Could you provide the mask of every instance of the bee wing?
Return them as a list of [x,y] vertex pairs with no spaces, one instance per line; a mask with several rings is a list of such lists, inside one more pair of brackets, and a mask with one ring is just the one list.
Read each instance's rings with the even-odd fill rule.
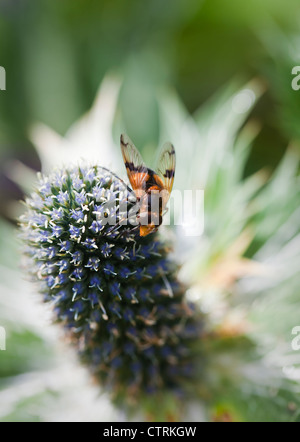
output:
[[172,189],[174,180],[176,163],[176,159],[175,148],[170,142],[164,144],[161,150],[158,158],[156,170],[164,185],[164,187],[167,193],[165,200],[165,204],[166,204],[170,196]]
[[128,177],[133,189],[138,189],[142,188],[143,183],[147,177],[147,168],[143,160],[141,155],[133,143],[130,139],[126,134],[122,134],[120,138],[120,142],[122,154]]

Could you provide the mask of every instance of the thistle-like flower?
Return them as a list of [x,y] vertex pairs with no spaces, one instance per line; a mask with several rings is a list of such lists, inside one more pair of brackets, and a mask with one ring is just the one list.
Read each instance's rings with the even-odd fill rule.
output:
[[[120,179],[102,168],[72,167],[81,163],[83,148],[85,161],[114,169],[120,175],[125,170],[112,138],[112,122],[116,113],[118,87],[106,79],[91,111],[62,138],[48,128],[36,126],[31,136],[42,160],[42,170],[47,175],[56,167],[67,163],[69,168],[41,178],[36,191],[27,202],[27,210],[21,224],[31,271],[42,287],[46,301],[53,305],[57,320],[62,323],[81,356],[101,384],[114,391],[118,398],[138,398],[139,409],[155,420],[184,418],[172,390],[192,388],[200,402],[200,410],[195,411],[198,401],[193,401],[187,418],[222,421],[295,421],[299,416],[298,373],[299,359],[295,351],[291,358],[291,332],[298,323],[296,306],[299,302],[299,213],[298,152],[292,144],[275,172],[268,178],[263,172],[244,178],[248,155],[259,126],[246,118],[263,91],[260,82],[251,82],[239,91],[230,86],[193,117],[188,114],[176,94],[158,94],[159,132],[163,139],[175,139],[178,164],[190,164],[188,177],[184,167],[176,168],[176,189],[205,189],[205,212],[206,228],[200,238],[190,237],[190,225],[176,227],[176,257],[181,260],[180,279],[188,283],[186,298],[196,303],[205,314],[206,339],[194,339],[204,321],[194,312],[191,316],[183,298],[184,289],[176,279],[176,266],[169,261],[168,252],[156,232],[141,239],[135,226],[103,224],[109,208],[105,201],[124,202],[131,208],[133,195]],[[82,408],[85,393],[77,379],[70,378],[80,402],[79,407],[72,388],[65,390],[63,374],[58,390],[64,400],[56,403],[56,416],[69,418],[70,408],[73,420],[90,419],[94,409],[98,412],[94,418],[98,420],[107,404],[91,401]],[[34,390],[25,375],[15,383],[13,375],[7,382],[6,392],[15,394],[15,416],[28,414],[28,401],[24,401],[24,390],[29,398]],[[4,301],[10,301],[9,320],[19,321],[21,312],[26,327],[29,316],[26,311],[29,304],[23,291],[24,306],[17,308],[10,289]],[[27,189],[32,187],[32,173],[16,164],[10,175]],[[46,397],[48,391],[49,364],[46,360],[46,376],[39,377]],[[74,406],[65,409],[65,396],[71,393]],[[6,228],[2,249],[13,241]],[[41,407],[38,419],[49,420],[49,412]],[[7,284],[3,265],[1,283],[2,295]],[[242,102],[250,105],[242,114],[237,104]],[[43,355],[33,350],[32,359],[41,361]],[[20,351],[18,366],[27,368]],[[273,198],[275,188],[283,198]],[[6,421],[10,416],[4,407],[3,417]],[[117,221],[125,218],[116,210]],[[163,394],[148,394],[156,389]],[[31,403],[39,403],[34,396]]]
[[176,265],[169,260],[167,248],[158,238],[158,233],[143,238],[139,237],[139,229],[127,223],[130,210],[135,204],[135,196],[122,180],[108,170],[97,166],[73,167],[69,169],[58,170],[47,176],[40,176],[35,192],[26,200],[27,210],[21,220],[22,236],[25,242],[28,269],[39,283],[45,301],[52,304],[56,321],[62,323],[77,348],[81,359],[90,369],[99,382],[118,396],[137,397],[142,393],[151,393],[164,390],[182,391],[187,379],[192,381],[195,368],[191,351],[192,345],[199,333],[199,322],[194,319],[193,307],[184,302],[184,288],[176,279]]

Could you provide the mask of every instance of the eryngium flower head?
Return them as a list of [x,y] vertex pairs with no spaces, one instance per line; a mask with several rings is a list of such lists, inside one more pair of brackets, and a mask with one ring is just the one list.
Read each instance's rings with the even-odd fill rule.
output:
[[[138,228],[125,223],[128,211],[134,204],[134,195],[123,181],[107,170],[100,167],[79,167],[68,170],[59,170],[48,176],[40,177],[36,190],[26,202],[27,211],[21,220],[22,236],[25,242],[28,269],[39,283],[45,301],[52,304],[56,321],[61,322],[76,346],[82,360],[87,364],[94,375],[102,384],[117,394],[122,392],[128,397],[139,396],[143,391],[148,393],[166,389],[180,391],[186,379],[192,379],[194,368],[190,348],[198,333],[191,308],[183,300],[184,290],[176,278],[176,266],[168,260],[166,247],[159,240],[157,234],[151,234],[144,238],[140,238]],[[114,225],[108,224],[107,219],[114,219]]]

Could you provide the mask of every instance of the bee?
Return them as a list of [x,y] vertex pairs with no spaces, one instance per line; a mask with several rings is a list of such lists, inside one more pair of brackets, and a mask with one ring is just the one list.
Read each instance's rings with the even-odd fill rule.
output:
[[141,155],[127,135],[122,134],[120,140],[122,154],[128,177],[136,198],[139,205],[139,211],[137,218],[139,225],[140,236],[145,236],[157,230],[162,223],[163,214],[170,196],[174,180],[175,172],[176,159],[174,146],[170,143],[165,143],[162,148],[158,158],[157,167],[157,172],[147,167],[144,162]]

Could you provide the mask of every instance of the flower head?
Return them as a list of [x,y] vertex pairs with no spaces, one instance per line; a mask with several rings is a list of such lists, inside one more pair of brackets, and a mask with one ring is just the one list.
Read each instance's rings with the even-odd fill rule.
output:
[[155,233],[141,239],[138,228],[124,222],[124,210],[119,208],[126,206],[128,211],[134,203],[130,189],[117,177],[105,168],[96,167],[75,167],[58,171],[40,179],[35,192],[27,201],[27,211],[21,221],[22,236],[27,246],[28,267],[41,286],[45,301],[52,303],[56,321],[63,323],[67,334],[71,336],[81,358],[101,383],[115,392],[130,392],[130,397],[145,393],[150,394],[162,389],[178,390],[185,379],[191,378],[193,362],[189,347],[199,333],[194,317],[183,301],[184,290],[176,278],[176,267],[169,264],[166,248]]

